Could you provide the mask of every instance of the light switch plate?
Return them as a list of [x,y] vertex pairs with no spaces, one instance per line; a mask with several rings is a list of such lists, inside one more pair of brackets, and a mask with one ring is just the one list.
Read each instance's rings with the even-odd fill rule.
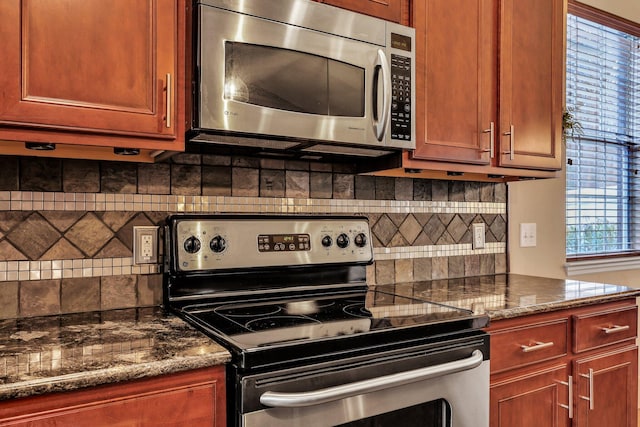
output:
[[158,262],[158,226],[133,226],[133,246],[134,264],[153,264]]
[[520,223],[520,247],[535,247],[537,244],[536,227],[536,223]]

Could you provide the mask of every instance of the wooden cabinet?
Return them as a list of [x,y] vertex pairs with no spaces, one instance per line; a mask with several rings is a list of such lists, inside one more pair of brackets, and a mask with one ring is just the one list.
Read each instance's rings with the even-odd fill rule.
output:
[[402,176],[407,170],[415,177],[489,180],[493,177],[555,177],[555,170],[561,169],[562,118],[564,77],[564,17],[563,0],[416,0],[412,4],[412,18],[416,33],[417,70],[416,75],[416,149],[382,166],[385,170],[378,175]]
[[637,426],[637,403],[638,356],[636,347],[629,347],[614,351],[579,359],[574,362],[575,399],[574,424],[579,427],[598,426]]
[[0,426],[27,427],[72,426],[76,427],[147,426],[199,426],[226,427],[224,367],[216,367],[161,377],[99,387],[81,391],[58,393],[0,402]]
[[0,77],[0,140],[71,145],[100,146],[157,150],[182,150],[184,146],[185,36],[186,5],[184,1],[164,0],[117,0],[106,2],[90,2],[79,0],[7,0],[0,3],[0,62],[4,65]]
[[500,2],[499,93],[499,111],[496,158],[499,166],[550,170],[561,169],[561,157],[564,73],[564,17],[562,0],[506,0]]
[[567,406],[568,398],[567,388],[564,384],[568,377],[568,369],[566,363],[538,370],[497,382],[493,383],[491,387],[490,414],[490,425],[496,427],[542,427],[569,427],[569,419],[566,412],[561,405]]
[[404,20],[408,19],[407,13],[409,0],[315,0],[331,5],[361,13],[380,18],[386,20],[399,23],[405,23]]
[[496,321],[488,329],[491,335],[491,426],[575,426],[614,425],[620,427],[637,427],[638,352],[635,343],[637,332],[637,309],[635,299],[625,301]]

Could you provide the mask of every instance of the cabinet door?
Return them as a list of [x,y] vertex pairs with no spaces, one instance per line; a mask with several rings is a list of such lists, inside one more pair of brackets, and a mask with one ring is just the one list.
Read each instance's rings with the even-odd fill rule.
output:
[[405,0],[319,0],[324,3],[376,17],[394,22],[401,23],[402,19],[402,5]]
[[501,166],[552,170],[561,168],[561,148],[563,85],[563,45],[563,0],[503,0],[501,4],[500,53],[500,101],[499,162]]
[[0,427],[49,427],[54,426],[99,427],[127,426],[152,427],[160,426],[167,427],[198,426],[226,427],[225,391],[224,372],[222,367],[213,368],[118,384],[77,391],[38,396],[31,398],[10,400],[0,403]]
[[637,427],[637,391],[638,357],[637,347],[635,346],[575,361],[575,366],[577,389],[575,398],[576,406],[575,423],[576,427],[610,426],[623,427]]
[[171,0],[121,0],[99,1],[73,0],[3,0],[0,4],[0,34],[3,40],[0,46],[0,61],[3,65],[0,75],[0,123],[12,125],[90,132],[174,138],[175,132],[175,97],[177,4]]
[[568,410],[568,388],[566,384],[568,379],[568,365],[565,364],[492,383],[490,390],[490,427],[542,427],[568,427],[569,423]]
[[411,158],[481,164],[490,164],[493,144],[491,128],[496,125],[497,69],[497,43],[495,34],[497,11],[497,0],[419,0],[413,3],[417,48],[417,71],[416,75],[417,95],[416,117],[417,143]]

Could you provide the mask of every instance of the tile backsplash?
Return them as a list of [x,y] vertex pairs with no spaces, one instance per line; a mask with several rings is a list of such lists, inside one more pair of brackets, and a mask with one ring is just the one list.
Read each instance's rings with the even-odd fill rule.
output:
[[[214,213],[339,214],[368,216],[372,231],[375,262],[368,270],[369,283],[385,284],[401,281],[426,280],[506,272],[506,184],[379,177],[352,174],[352,165],[180,153],[164,163],[144,164],[0,156],[0,287],[0,319],[158,305],[162,299],[160,265],[132,265],[133,226],[157,224],[170,213]],[[476,221],[486,224],[485,249],[471,249],[471,227]]]

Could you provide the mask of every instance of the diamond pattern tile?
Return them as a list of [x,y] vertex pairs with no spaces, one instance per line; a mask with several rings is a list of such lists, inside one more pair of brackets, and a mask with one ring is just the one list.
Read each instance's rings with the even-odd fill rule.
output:
[[399,231],[409,244],[412,244],[421,232],[422,231],[422,227],[413,215],[408,215],[404,221],[399,227]]
[[394,236],[396,232],[396,226],[391,220],[388,215],[384,214],[380,218],[372,228],[372,231],[384,247],[388,246]]
[[501,215],[497,215],[493,222],[490,226],[490,231],[495,237],[497,241],[503,241],[506,235],[506,230],[507,224],[505,219]]
[[93,213],[87,213],[84,217],[73,226],[65,235],[66,238],[83,252],[87,256],[93,257],[113,236],[113,232]]
[[439,215],[433,215],[425,225],[424,228],[425,233],[428,235],[430,240],[434,242],[437,242],[445,231],[446,229],[445,225],[442,222]]
[[7,239],[19,250],[33,260],[39,259],[61,236],[59,232],[38,213],[33,213],[17,226],[7,235]]
[[447,227],[447,231],[452,238],[455,243],[459,242],[467,231],[468,231],[468,227],[459,215],[455,215]]

